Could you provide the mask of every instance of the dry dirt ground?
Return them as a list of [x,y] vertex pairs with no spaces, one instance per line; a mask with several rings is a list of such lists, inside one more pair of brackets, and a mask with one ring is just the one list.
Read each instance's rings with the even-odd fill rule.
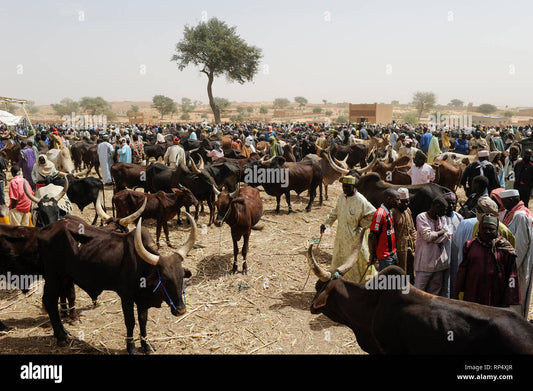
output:
[[[242,275],[242,258],[239,254],[239,274],[229,274],[233,261],[232,243],[229,225],[207,227],[208,210],[199,216],[197,248],[192,250],[184,263],[194,275],[186,281],[186,314],[180,317],[173,317],[167,304],[149,310],[148,337],[157,354],[219,355],[224,354],[248,355],[253,354],[366,354],[359,347],[351,330],[330,320],[323,315],[311,315],[309,308],[314,292],[315,276],[310,275],[305,256],[306,244],[319,236],[319,227],[341,191],[340,183],[329,187],[329,199],[320,207],[317,201],[309,214],[304,210],[308,200],[305,193],[300,198],[292,196],[294,214],[288,215],[286,204],[282,197],[281,214],[274,214],[275,199],[261,191],[264,208],[261,231],[252,231],[248,259],[249,275]],[[0,317],[12,330],[0,333],[0,354],[125,354],[125,327],[119,298],[115,292],[106,291],[99,298],[99,303],[96,308],[87,294],[78,287],[76,306],[80,310],[81,324],[63,323],[72,336],[68,347],[58,348],[47,315],[41,305],[42,285],[38,285],[27,295],[14,291],[0,291]],[[335,229],[331,233],[323,236],[317,257],[327,266],[331,258]],[[177,248],[185,241],[190,229],[187,225],[178,227],[173,219],[171,223],[171,240]],[[74,205],[75,213],[91,223],[95,210],[88,206],[82,214]],[[112,188],[105,188],[107,205],[111,205]],[[149,228],[155,239],[155,221],[143,222]],[[162,239],[160,252],[172,251]],[[138,323],[135,332],[136,346],[140,348]]]

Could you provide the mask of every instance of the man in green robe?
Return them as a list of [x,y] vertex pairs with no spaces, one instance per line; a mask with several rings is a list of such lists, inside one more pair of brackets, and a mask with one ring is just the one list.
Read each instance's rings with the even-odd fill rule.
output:
[[[355,178],[351,176],[346,176],[342,178],[343,189],[343,193],[338,197],[336,205],[328,215],[323,223],[320,227],[321,233],[325,231],[327,227],[332,225],[336,221],[338,222],[334,245],[332,262],[331,267],[335,269],[342,265],[353,251],[354,246],[361,246],[361,250],[359,258],[355,265],[343,276],[347,280],[358,283],[365,283],[368,277],[378,273],[374,266],[367,267],[369,258],[368,239],[368,233],[371,222],[376,209],[363,195],[356,190],[355,185]],[[362,242],[356,244],[356,239],[359,235],[361,230],[365,230]]]

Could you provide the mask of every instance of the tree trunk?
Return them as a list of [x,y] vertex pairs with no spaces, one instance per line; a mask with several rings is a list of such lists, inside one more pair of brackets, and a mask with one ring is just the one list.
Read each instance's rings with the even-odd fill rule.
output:
[[212,86],[214,79],[213,73],[209,73],[208,76],[208,81],[207,90],[209,99],[209,103],[211,108],[214,115],[214,120],[215,124],[219,124],[221,122],[220,111],[219,107],[216,105],[212,92]]

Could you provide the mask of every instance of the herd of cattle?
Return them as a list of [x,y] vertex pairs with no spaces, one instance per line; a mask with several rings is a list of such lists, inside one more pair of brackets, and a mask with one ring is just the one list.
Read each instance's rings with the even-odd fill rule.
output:
[[[152,351],[145,338],[148,309],[166,303],[176,317],[186,311],[184,296],[185,279],[192,273],[183,266],[183,260],[196,243],[198,215],[205,201],[209,209],[208,225],[230,225],[234,251],[233,274],[238,271],[238,241],[244,239],[242,272],[247,274],[246,258],[251,230],[256,229],[263,213],[263,206],[258,188],[262,187],[267,195],[276,198],[276,212],[280,211],[280,199],[284,196],[291,214],[290,194],[308,192],[309,200],[306,211],[311,212],[318,191],[320,204],[328,197],[327,188],[348,174],[358,177],[357,188],[376,208],[382,203],[385,190],[391,187],[406,187],[409,191],[413,218],[427,210],[435,197],[458,188],[463,169],[473,156],[437,160],[433,165],[437,175],[434,183],[412,185],[406,172],[412,163],[407,156],[397,157],[386,139],[372,137],[352,145],[335,144],[325,150],[316,145],[317,132],[310,129],[278,138],[284,152],[283,156],[270,157],[267,141],[258,141],[255,153],[245,159],[231,147],[232,134],[219,133],[190,140],[187,132],[168,133],[164,144],[145,134],[147,165],[115,163],[111,170],[114,182],[112,205],[106,207],[102,180],[90,175],[93,169],[100,176],[96,142],[66,137],[68,146],[58,151],[39,144],[39,153],[46,153],[61,173],[33,195],[27,192],[35,207],[35,228],[0,224],[0,273],[45,276],[43,303],[48,313],[58,343],[64,346],[68,335],[61,321],[61,313],[66,312],[73,320],[79,317],[75,308],[75,285],[80,286],[94,301],[103,290],[115,291],[120,297],[127,331],[127,351],[132,354],[137,352],[133,341],[134,303],[137,307],[142,349],[146,352]],[[311,268],[319,278],[310,312],[321,313],[353,330],[362,349],[371,354],[413,353],[420,354],[533,353],[533,326],[510,310],[491,307],[433,296],[412,287],[407,295],[392,291],[370,291],[363,285],[332,277],[317,264],[310,249],[308,256]],[[159,242],[162,229],[168,246],[174,249],[169,237],[168,222],[175,218],[181,226],[180,210],[185,207],[190,233],[186,243],[170,255],[159,255]],[[288,184],[245,182],[245,171],[254,168],[287,169]],[[175,136],[179,136],[187,158],[171,167],[159,162]],[[20,149],[19,139],[3,140],[2,156],[13,163],[17,162]],[[93,203],[95,215],[91,224],[71,214],[73,203],[81,210]],[[208,155],[216,140],[221,143],[225,155],[214,162]],[[156,220],[156,237],[155,241],[141,221],[149,219]],[[404,273],[401,269],[391,267],[380,273],[386,275]],[[135,229],[129,230],[129,224],[136,224]],[[196,208],[193,215],[189,213],[192,206]],[[347,262],[358,258],[354,254]],[[0,322],[0,330],[7,327]],[[450,332],[455,338],[450,342]]]

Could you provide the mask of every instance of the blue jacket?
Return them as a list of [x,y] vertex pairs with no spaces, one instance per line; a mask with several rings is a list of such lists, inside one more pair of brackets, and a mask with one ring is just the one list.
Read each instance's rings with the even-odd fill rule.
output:
[[426,132],[421,136],[420,143],[420,149],[424,152],[428,152],[429,146],[432,138],[432,134],[430,132]]
[[469,148],[469,144],[468,140],[464,140],[460,138],[457,138],[455,144],[455,152],[461,154],[467,154],[467,149]]

